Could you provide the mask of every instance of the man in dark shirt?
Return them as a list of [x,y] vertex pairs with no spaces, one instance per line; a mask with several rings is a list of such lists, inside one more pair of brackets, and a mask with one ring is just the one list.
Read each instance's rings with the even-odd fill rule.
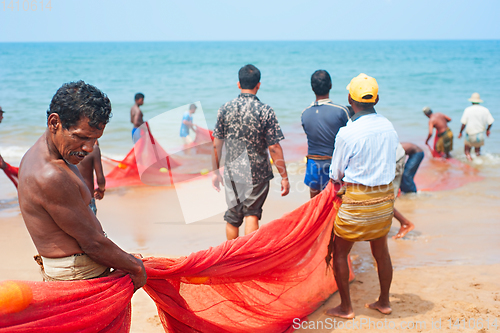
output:
[[[254,66],[249,64],[240,69],[238,87],[242,92],[237,98],[225,104],[219,109],[215,128],[213,133],[216,155],[213,162],[215,171],[212,180],[215,190],[220,191],[219,184],[225,185],[226,197],[228,209],[224,216],[226,223],[226,234],[228,240],[237,238],[239,234],[239,228],[245,218],[245,235],[258,229],[262,211],[262,207],[269,191],[269,181],[274,177],[267,152],[267,148],[281,176],[281,196],[287,195],[290,188],[282,149],[279,141],[285,139],[282,132],[273,109],[268,105],[264,104],[255,96],[260,87],[260,71]],[[221,157],[223,144],[225,145],[224,181],[218,170]]]
[[329,99],[329,92],[332,86],[331,82],[331,78],[328,72],[324,70],[318,70],[311,75],[311,85],[317,99],[306,109],[302,113],[301,119],[303,128],[307,136],[308,144],[307,167],[304,182],[310,189],[310,196],[312,198],[321,192],[325,187],[329,181],[329,170],[333,153],[335,140],[339,128],[345,126],[350,117],[349,109],[347,107],[335,104]]

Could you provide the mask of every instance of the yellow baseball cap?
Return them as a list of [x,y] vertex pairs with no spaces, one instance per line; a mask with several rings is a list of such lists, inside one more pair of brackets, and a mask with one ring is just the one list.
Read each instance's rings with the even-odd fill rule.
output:
[[[361,73],[356,77],[352,79],[349,85],[347,85],[346,89],[349,90],[349,93],[352,99],[358,102],[365,103],[375,103],[378,95],[378,84],[375,78],[369,76],[363,73]],[[369,95],[373,96],[369,99],[364,99],[362,98]]]

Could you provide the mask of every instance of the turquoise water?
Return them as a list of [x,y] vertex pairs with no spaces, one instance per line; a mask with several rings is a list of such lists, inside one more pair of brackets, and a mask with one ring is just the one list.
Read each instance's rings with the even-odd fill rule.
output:
[[[131,147],[129,113],[135,92],[143,92],[146,96],[143,111],[147,120],[168,110],[197,101],[201,103],[208,127],[214,127],[217,109],[224,103],[238,95],[237,74],[240,67],[248,63],[254,63],[262,72],[262,86],[257,96],[274,108],[285,133],[301,132],[300,113],[315,99],[310,87],[310,75],[317,69],[328,69],[333,81],[332,101],[342,104],[347,104],[347,92],[345,88],[351,78],[362,72],[377,78],[380,88],[380,102],[376,109],[393,122],[402,140],[423,144],[427,131],[427,119],[420,110],[427,105],[454,118],[451,125],[453,131],[458,134],[462,110],[470,104],[467,100],[473,92],[478,91],[495,118],[500,122],[500,41],[421,41],[343,42],[157,42],[135,43],[0,43],[0,104],[7,112],[0,128],[0,153],[15,164],[45,129],[45,112],[55,91],[65,82],[82,79],[106,92],[112,101],[114,115],[101,140],[103,154],[114,157],[124,156]],[[486,142],[485,151],[496,156],[500,153],[500,125],[494,124],[491,137]],[[455,140],[455,155],[462,154],[462,141]],[[178,124],[172,124],[171,130],[178,131]]]

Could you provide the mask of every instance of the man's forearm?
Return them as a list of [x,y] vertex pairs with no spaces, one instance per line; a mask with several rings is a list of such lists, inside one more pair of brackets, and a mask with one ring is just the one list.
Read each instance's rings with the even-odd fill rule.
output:
[[222,153],[223,140],[216,138],[214,138],[213,146],[214,148],[214,154],[212,157],[212,167],[214,171],[218,170],[220,167],[220,161]]
[[98,188],[100,191],[104,191],[105,190],[106,182],[104,177],[101,179],[98,178],[97,181]]
[[464,124],[461,125],[460,134],[462,134],[463,130],[464,130],[466,125]]
[[429,133],[427,138],[426,141],[426,145],[432,136],[432,133]]
[[142,261],[127,253],[121,249],[109,239],[103,236],[100,239],[88,244],[80,244],[82,249],[91,259],[100,264],[110,268],[119,269],[127,273],[135,275],[141,274],[144,268]]
[[283,152],[282,148],[279,143],[278,144],[270,146],[269,149],[270,154],[272,159],[273,159],[275,165],[282,178],[288,178],[287,174],[286,165],[283,154]]

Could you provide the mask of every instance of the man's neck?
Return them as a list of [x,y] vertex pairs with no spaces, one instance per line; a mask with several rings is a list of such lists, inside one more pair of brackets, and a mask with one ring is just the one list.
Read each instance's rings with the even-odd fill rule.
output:
[[241,93],[244,94],[251,94],[256,95],[257,91],[257,89],[240,89]]
[[329,94],[325,94],[327,95],[316,95],[316,101],[322,100],[325,99],[329,99]]

